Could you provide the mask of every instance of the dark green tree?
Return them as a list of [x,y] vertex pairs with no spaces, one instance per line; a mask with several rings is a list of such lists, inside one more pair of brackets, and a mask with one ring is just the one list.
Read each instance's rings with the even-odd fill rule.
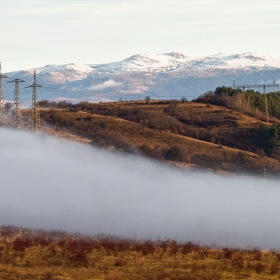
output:
[[262,149],[269,157],[271,154],[273,149],[279,147],[280,145],[280,126],[278,125],[269,126],[267,125],[261,124],[259,129],[258,138],[258,143],[259,149]]

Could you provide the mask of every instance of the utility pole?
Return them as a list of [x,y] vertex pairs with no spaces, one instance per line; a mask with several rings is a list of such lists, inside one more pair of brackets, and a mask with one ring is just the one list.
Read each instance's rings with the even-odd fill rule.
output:
[[[244,88],[245,90],[244,85],[242,88],[240,102],[240,106],[241,120],[243,119],[243,108],[244,94]],[[238,91],[239,93],[239,89],[238,87]]]
[[269,122],[268,107],[268,104],[266,90],[266,85],[263,85],[264,94],[265,98],[265,105],[266,115],[267,125]]
[[[275,82],[274,80],[272,84],[268,84],[252,85],[235,85],[235,83],[234,81],[233,87],[238,89],[242,88],[244,95],[244,91],[246,87],[247,89],[254,88],[263,88],[264,95],[265,99],[265,103],[266,119],[267,124],[269,124],[268,106],[267,96],[266,92],[266,88],[275,88],[277,87],[279,92],[279,84],[275,84]],[[243,102],[243,97],[242,99],[242,104]],[[243,113],[242,111],[241,115]],[[243,104],[242,107],[243,108]],[[243,111],[243,109],[241,110]]]
[[13,126],[19,129],[19,128],[23,126],[22,112],[21,105],[20,85],[21,82],[25,82],[23,80],[19,79],[15,79],[7,83],[11,83],[13,82],[15,83],[14,98],[13,118]]
[[40,132],[40,117],[39,106],[38,95],[38,91],[37,89],[42,86],[37,84],[36,73],[36,71],[34,71],[34,73],[33,84],[26,87],[27,88],[32,88],[32,98],[31,117],[31,131],[38,133]]
[[264,179],[266,179],[268,177],[270,176],[267,174],[267,171],[269,171],[269,168],[268,170],[265,166],[263,170],[264,174]]
[[3,75],[2,76],[1,63],[0,61],[0,124],[4,124],[5,122],[5,106],[4,97],[3,84],[3,80],[4,78],[8,78],[7,76]]

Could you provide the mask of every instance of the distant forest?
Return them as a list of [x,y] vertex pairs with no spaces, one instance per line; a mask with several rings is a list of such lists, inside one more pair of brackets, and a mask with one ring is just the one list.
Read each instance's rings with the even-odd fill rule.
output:
[[[247,114],[255,117],[261,120],[266,121],[265,97],[264,94],[250,89],[243,92],[239,89],[234,89],[230,87],[221,86],[223,87],[217,87],[214,92],[208,92],[196,99],[195,101],[227,107],[236,110],[241,111]],[[280,139],[280,91],[272,92],[267,93],[267,102],[270,125],[261,124],[258,130],[258,135],[257,142],[258,148],[264,151],[266,155],[271,156],[273,152],[279,155]]]
[[[198,102],[208,103],[220,106],[224,106],[233,109],[238,110],[242,109],[244,113],[251,115],[264,120],[265,122],[265,101],[264,94],[257,91],[251,89],[241,92],[241,89],[235,89],[228,87],[223,86],[221,87],[217,87],[214,92],[210,91],[199,97],[193,101]],[[273,117],[280,119],[280,91],[267,93],[268,113],[271,117]]]

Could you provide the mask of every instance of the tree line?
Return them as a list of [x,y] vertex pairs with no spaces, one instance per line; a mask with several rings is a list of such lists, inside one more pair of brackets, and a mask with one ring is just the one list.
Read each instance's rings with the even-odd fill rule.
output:
[[[237,110],[242,110],[243,112],[258,118],[264,121],[266,120],[265,112],[266,110],[264,94],[251,89],[241,92],[241,89],[236,89],[229,87],[224,86],[220,87],[217,87],[214,92],[208,92],[196,99],[195,102],[202,102],[226,107]],[[260,151],[269,156],[280,159],[280,153],[279,149],[280,145],[280,92],[280,91],[267,93],[267,101],[268,113],[270,117],[270,125],[261,124],[258,129],[257,134],[257,141],[256,143]]]
[[[266,105],[265,104],[265,97],[263,93],[249,89],[242,92],[241,89],[237,89],[230,87],[223,86],[221,87],[217,87],[214,92],[210,91],[199,97],[194,101],[208,103],[216,105],[223,106],[236,110],[243,110],[244,113],[247,113],[260,119],[265,120]],[[268,114],[272,117],[280,119],[280,91],[266,93],[267,97]],[[273,119],[271,121],[277,121]]]

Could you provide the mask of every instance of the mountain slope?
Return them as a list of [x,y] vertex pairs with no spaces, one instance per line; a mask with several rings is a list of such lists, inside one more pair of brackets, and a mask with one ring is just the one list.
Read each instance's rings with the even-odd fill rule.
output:
[[[122,61],[105,64],[90,64],[72,63],[64,65],[49,65],[35,69],[38,75],[38,83],[44,86],[39,93],[40,99],[66,99],[96,101],[103,101],[125,99],[143,99],[147,94],[156,99],[162,99],[186,97],[190,99],[222,85],[231,86],[234,80],[239,84],[262,83],[270,83],[275,79],[278,83],[280,79],[280,60],[269,56],[262,56],[254,53],[236,54],[231,55],[220,54],[204,57],[192,57],[176,52],[157,55],[135,55]],[[33,69],[6,73],[11,79],[20,78],[26,81],[22,86],[28,86],[32,81]],[[13,100],[13,84],[5,84],[5,96],[7,100]],[[31,98],[30,90],[22,89],[22,100],[27,103]]]
[[[258,175],[263,175],[263,167],[269,168],[271,174],[278,174],[280,169],[279,161],[273,158],[266,157],[258,150],[257,135],[261,121],[245,114],[241,120],[239,112],[222,107],[192,102],[177,103],[175,113],[170,111],[172,103],[154,101],[148,104],[144,102],[119,102],[100,104],[83,103],[76,105],[68,105],[64,108],[46,109],[41,109],[41,116],[44,131],[58,136],[76,140],[86,143],[91,142],[96,145],[104,147],[113,147],[134,153],[140,151],[145,154],[156,158],[200,166],[223,171],[236,173],[248,171]],[[76,135],[81,136],[78,140]]]

